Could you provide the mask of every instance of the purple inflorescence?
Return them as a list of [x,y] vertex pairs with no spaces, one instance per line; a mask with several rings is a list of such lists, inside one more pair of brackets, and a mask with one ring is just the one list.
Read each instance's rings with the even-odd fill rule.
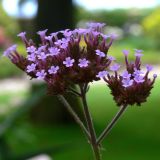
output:
[[150,65],[146,65],[146,67],[147,71],[145,72],[141,70],[141,59],[142,53],[141,55],[142,50],[136,50],[136,57],[134,62],[129,62],[128,59],[128,55],[129,51],[127,50],[123,50],[123,53],[125,57],[125,61],[126,67],[125,71],[120,74],[117,73],[117,69],[118,70],[120,66],[117,64],[112,65],[110,68],[110,70],[115,72],[115,74],[113,75],[108,74],[107,76],[103,77],[106,82],[108,86],[111,90],[111,94],[112,94],[118,106],[124,105],[124,106],[128,105],[132,105],[135,104],[140,105],[147,100],[147,98],[150,94],[150,92],[153,87],[153,85],[157,76],[156,74],[153,75],[153,79],[149,78],[148,76],[149,72],[154,68]]
[[110,34],[111,35],[105,35],[102,31],[105,24],[103,23],[88,23],[88,28],[79,28],[72,30],[68,29],[61,31],[49,34],[47,34],[47,29],[42,31],[38,31],[37,33],[40,37],[41,43],[37,45],[31,40],[28,40],[24,31],[17,35],[22,39],[26,47],[27,56],[25,57],[19,54],[16,50],[16,45],[12,46],[5,51],[4,55],[10,58],[11,61],[33,78],[42,79],[46,82],[48,87],[48,91],[52,94],[57,94],[64,93],[71,84],[89,83],[95,80],[99,80],[103,77],[100,73],[102,72],[106,76],[106,70],[112,61],[115,60],[112,56],[107,56],[108,51],[114,40],[114,36]]
[[[4,56],[6,56],[15,64],[22,70],[26,72],[31,78],[35,78],[43,80],[47,83],[48,89],[49,94],[62,94],[69,88],[71,84],[82,84],[104,79],[109,87],[114,98],[118,105],[124,105],[133,104],[137,103],[139,105],[146,100],[153,86],[155,79],[158,75],[153,75],[153,81],[148,76],[149,72],[151,71],[153,67],[149,65],[146,65],[146,73],[140,69],[141,63],[142,50],[135,49],[135,62],[129,62],[128,59],[129,50],[122,50],[125,57],[126,69],[122,74],[118,74],[118,70],[120,69],[120,65],[116,63],[110,66],[110,65],[115,58],[107,55],[109,49],[117,36],[113,34],[107,35],[103,34],[102,30],[105,24],[103,23],[95,23],[91,22],[93,23],[88,23],[88,29],[80,28],[72,30],[68,29],[47,35],[47,30],[36,32],[40,36],[41,42],[38,46],[33,41],[26,38],[26,33],[22,32],[18,35],[22,40],[26,47],[27,56],[25,57],[19,54],[16,50],[17,46],[13,45],[4,52]],[[116,74],[109,74],[108,69]]]

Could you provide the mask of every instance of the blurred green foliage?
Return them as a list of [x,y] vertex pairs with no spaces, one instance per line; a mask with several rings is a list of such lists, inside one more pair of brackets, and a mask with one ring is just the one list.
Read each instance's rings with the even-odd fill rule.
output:
[[[134,60],[135,56],[134,55],[134,49],[142,49],[145,51],[143,52],[144,56],[142,58],[143,64],[150,64],[155,65],[159,63],[160,61],[159,51],[154,49],[153,45],[154,46],[155,45],[153,41],[153,40],[147,38],[149,37],[145,37],[139,36],[141,37],[137,37],[131,36],[133,37],[127,37],[125,38],[121,41],[115,41],[109,50],[108,55],[111,55],[115,57],[118,63],[124,63],[124,57],[122,51],[124,49],[126,49],[130,51],[130,55],[128,56],[132,59],[130,60]],[[144,40],[145,38],[145,42]]]
[[17,33],[19,33],[20,29],[16,19],[14,19],[8,16],[5,12],[2,6],[2,4],[0,1],[0,27],[3,27],[5,30],[5,34],[6,32],[7,37],[12,38],[10,39],[15,40],[16,38]]
[[[9,43],[7,43],[8,46],[10,42],[11,43],[15,42],[16,41],[17,43],[17,36],[16,36],[17,34],[20,30],[20,28],[17,20],[12,18],[7,15],[3,9],[2,4],[1,2],[0,5],[0,28],[1,26],[4,30],[4,34],[6,39]],[[4,49],[0,48],[0,78],[12,77],[13,76],[21,75],[21,71],[18,69],[17,68],[17,67],[12,64],[11,63],[7,58],[1,57],[2,54]],[[21,51],[24,49],[21,49],[23,47],[20,47],[20,50]],[[5,45],[4,47],[6,47]]]
[[1,79],[4,78],[18,76],[22,75],[22,71],[18,69],[15,65],[11,63],[9,59],[5,57],[3,57],[2,59],[1,57],[0,64],[0,69],[1,67],[0,72],[0,77]]
[[75,12],[74,18],[76,22],[79,22],[80,20],[87,21],[94,21],[103,22],[109,25],[110,26],[117,26],[121,28],[127,23],[140,23],[143,19],[145,17],[151,13],[153,9],[135,9],[137,8],[129,9],[124,9],[106,10],[100,10],[88,11],[80,7],[76,7]]
[[149,37],[154,39],[154,43],[155,43],[157,48],[160,48],[160,8],[158,8],[156,9],[142,21],[142,26],[143,24],[146,33]]

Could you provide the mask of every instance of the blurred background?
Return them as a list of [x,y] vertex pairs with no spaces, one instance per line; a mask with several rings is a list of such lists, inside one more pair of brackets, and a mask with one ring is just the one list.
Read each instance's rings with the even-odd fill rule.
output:
[[[155,67],[154,72],[159,71],[160,57],[160,0],[150,0],[144,1],[136,0],[132,1],[122,0],[53,0],[0,0],[0,55],[10,45],[14,43],[18,44],[18,51],[25,55],[24,46],[16,35],[22,31],[26,31],[29,37],[37,41],[37,37],[35,33],[39,30],[48,28],[50,33],[62,29],[78,27],[85,27],[85,23],[89,21],[94,21],[103,22],[107,24],[104,30],[106,34],[111,33],[117,34],[118,38],[111,48],[108,54],[115,56],[119,63],[123,63],[122,49],[128,49],[131,51],[130,58],[134,58],[133,50],[135,48],[144,50],[143,62],[151,64]],[[79,128],[65,110],[55,97],[49,97],[45,95],[45,85],[30,80],[5,57],[1,57],[0,60],[0,160],[67,160],[71,159],[84,160],[92,160],[92,153]],[[160,93],[159,80],[158,80],[147,102],[140,107],[129,107],[125,114],[103,144],[105,150],[102,151],[103,155],[103,159],[114,160],[116,159],[121,160],[156,160],[160,158],[160,125],[159,127],[160,115],[159,101]],[[91,88],[88,94],[88,101],[98,134],[102,130],[111,119],[118,109],[110,94],[110,92],[104,83],[100,82],[91,85]],[[78,113],[81,115],[80,103],[78,99],[70,95],[65,95]]]

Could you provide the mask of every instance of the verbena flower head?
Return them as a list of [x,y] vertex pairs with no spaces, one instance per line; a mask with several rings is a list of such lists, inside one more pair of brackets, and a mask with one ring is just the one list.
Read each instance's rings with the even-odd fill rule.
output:
[[112,56],[108,57],[107,53],[114,40],[114,36],[110,36],[102,34],[102,29],[105,24],[97,23],[88,23],[88,29],[81,28],[70,30],[68,29],[47,35],[47,30],[36,32],[40,36],[41,42],[38,46],[33,41],[26,38],[26,34],[27,33],[23,32],[18,35],[24,43],[26,47],[27,56],[25,57],[21,56],[16,50],[16,46],[13,46],[7,49],[4,53],[5,56],[9,57],[10,60],[21,69],[27,73],[31,78],[35,78],[43,80],[47,83],[49,93],[54,94],[62,94],[68,89],[70,85],[74,84],[87,83],[91,82],[95,80],[99,80],[103,76],[98,73],[102,72],[106,76],[106,70],[110,64],[114,59]]
[[158,75],[154,74],[152,79],[148,77],[149,72],[154,68],[150,65],[146,65],[146,72],[142,71],[141,68],[141,61],[142,51],[140,50],[136,50],[135,59],[135,61],[134,62],[130,62],[128,61],[128,57],[129,51],[125,50],[123,50],[123,51],[125,58],[125,71],[121,73],[118,74],[117,71],[119,67],[119,65],[117,64],[115,64],[109,68],[116,73],[111,75],[109,74],[106,75],[108,76],[103,77],[106,82],[108,86],[111,90],[111,94],[113,95],[114,99],[118,106],[125,105],[123,106],[138,104],[136,105],[141,105],[141,103],[145,102],[150,94],[150,92],[153,87],[153,85],[157,76]]

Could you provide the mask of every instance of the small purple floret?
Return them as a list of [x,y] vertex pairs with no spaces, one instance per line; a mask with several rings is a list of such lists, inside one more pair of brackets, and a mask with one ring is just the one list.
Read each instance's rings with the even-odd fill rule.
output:
[[[69,38],[63,38],[60,40],[56,40],[58,41],[54,42],[54,44],[61,47],[61,48],[65,48],[64,47],[66,48],[68,46]],[[63,47],[62,46],[63,44]]]
[[64,62],[63,60],[63,64],[67,67],[72,67],[74,62],[76,61],[73,59],[70,58],[72,57],[67,57],[65,60]]
[[134,67],[134,71],[133,75],[135,76],[144,74],[144,72],[140,70],[138,70],[135,68]]
[[47,46],[43,45],[39,47],[36,53],[39,54],[45,50],[47,48],[45,47]]
[[36,51],[36,47],[34,46],[30,46],[26,48],[26,51],[30,53],[34,53]]
[[65,49],[68,47],[68,43],[62,43],[62,46],[61,44],[60,48]]
[[82,35],[86,35],[88,32],[88,30],[83,28],[77,28],[79,29],[75,29],[75,30],[71,32],[74,34]]
[[35,71],[36,67],[36,64],[32,63],[32,64],[27,66],[27,70],[25,70],[29,73],[33,71]]
[[112,56],[107,56],[107,58],[111,61],[117,60],[116,59],[116,58]]
[[54,36],[45,36],[45,39],[51,41],[53,37]]
[[105,53],[100,51],[98,48],[96,51],[96,55],[98,55],[100,57],[105,57]]
[[157,78],[157,74],[153,74],[153,77],[156,78]]
[[152,66],[148,64],[146,66],[147,71],[149,72],[153,70],[153,66]]
[[122,74],[123,79],[129,79],[131,76],[132,75],[127,72],[129,71],[124,71]]
[[141,57],[144,55],[140,53],[135,53],[135,56],[140,58]]
[[101,35],[104,39],[105,40],[109,39],[110,37],[110,35],[106,35],[102,34]]
[[56,40],[58,41],[54,42],[55,45],[60,46],[61,46],[62,42],[62,40]]
[[47,57],[47,55],[43,52],[42,52],[38,55],[38,59],[45,60]]
[[55,33],[51,33],[50,35],[55,38],[55,36],[56,38],[59,32],[53,32]]
[[135,56],[140,58],[141,57],[143,56],[142,52],[144,51],[142,50],[135,49]]
[[138,75],[137,74],[134,78],[134,80],[138,83],[142,83],[146,80],[144,80],[144,76]]
[[133,80],[132,80],[129,78],[125,79],[122,80],[123,86],[124,87],[126,88],[132,86],[133,84]]
[[113,40],[116,40],[118,37],[118,35],[114,33],[112,34],[110,34],[110,38]]
[[44,38],[45,38],[46,32],[49,30],[47,29],[44,30],[40,31],[37,32],[38,36],[39,35]]
[[11,53],[16,51],[17,47],[17,45],[13,45],[10,47],[5,51],[4,50],[3,56],[9,57]]
[[96,37],[100,35],[100,32],[94,31],[91,33]]
[[134,49],[135,51],[135,53],[142,53],[144,51],[139,49]]
[[33,53],[27,56],[27,58],[28,60],[34,62],[36,59],[35,54]]
[[46,70],[42,70],[36,73],[37,79],[43,80],[47,74],[45,71]]
[[26,32],[22,32],[20,33],[16,36],[23,38],[25,38],[26,34]]
[[60,32],[63,33],[64,36],[66,37],[70,37],[72,35],[72,31],[71,31],[68,29],[65,30]]
[[94,30],[100,29],[101,30],[105,25],[105,23],[100,23],[94,22],[91,22],[87,23],[88,28]]
[[79,64],[77,65],[81,68],[84,68],[88,66],[89,62],[89,61],[85,59],[87,58],[82,58],[84,59],[79,59]]
[[103,78],[108,75],[108,72],[106,71],[101,71],[95,76],[98,78]]
[[60,49],[53,47],[52,47],[48,49],[50,53],[49,55],[54,56],[58,55],[60,53]]
[[48,70],[49,74],[56,74],[59,69],[59,66],[50,66],[52,67]]
[[123,54],[126,56],[128,56],[129,52],[129,50],[122,50]]
[[110,70],[113,71],[118,71],[120,67],[120,65],[116,63],[117,64],[113,64],[115,65],[110,66]]

